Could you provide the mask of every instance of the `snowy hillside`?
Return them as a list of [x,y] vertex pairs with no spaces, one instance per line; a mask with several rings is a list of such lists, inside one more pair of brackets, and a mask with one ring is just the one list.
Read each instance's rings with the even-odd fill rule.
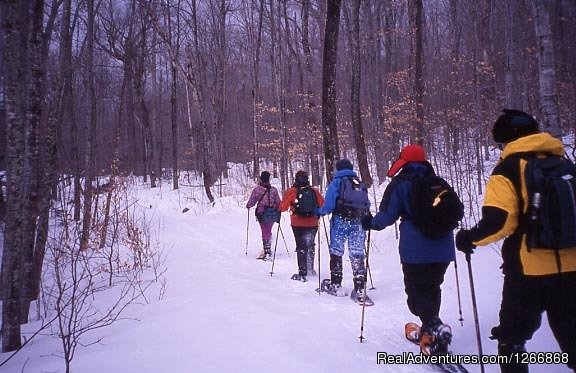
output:
[[[419,349],[405,340],[402,328],[407,321],[419,321],[409,313],[406,305],[394,227],[371,234],[370,258],[371,278],[375,289],[368,292],[376,305],[365,309],[364,342],[360,343],[361,308],[349,299],[315,293],[319,278],[309,277],[307,284],[289,279],[297,269],[292,232],[287,214],[283,215],[281,226],[284,237],[278,240],[274,273],[270,275],[272,263],[255,260],[261,248],[259,229],[251,210],[246,256],[247,214],[244,204],[247,195],[219,199],[215,207],[209,207],[186,198],[184,190],[174,192],[165,184],[161,189],[138,188],[134,191],[141,205],[150,207],[161,243],[166,252],[167,288],[163,300],[152,299],[148,305],[133,305],[125,313],[126,320],[118,321],[108,328],[96,330],[90,337],[103,338],[101,343],[78,349],[72,364],[74,372],[85,373],[117,372],[128,373],[195,372],[435,372],[435,367],[411,365],[379,365],[376,360],[377,352],[392,354],[416,353]],[[442,319],[452,326],[454,337],[452,349],[455,354],[478,354],[467,266],[462,254],[458,253],[458,272],[464,322],[460,326],[458,299],[454,265],[449,268],[443,289]],[[489,340],[490,328],[496,324],[501,290],[500,257],[495,247],[480,247],[472,258],[484,354],[496,354],[496,342]],[[62,372],[64,363],[55,353],[60,349],[59,340],[41,334],[1,368],[0,372]],[[541,328],[527,347],[531,351],[559,351],[545,319]],[[326,236],[321,225],[321,278],[329,278]],[[533,365],[530,372],[569,372],[564,365],[549,366]],[[350,264],[345,260],[343,286],[352,287]],[[39,324],[31,323],[23,327],[24,332],[32,333]],[[486,372],[499,372],[498,365],[486,365]],[[480,366],[468,365],[470,372],[480,372]],[[0,361],[4,361],[10,354],[0,354]],[[376,192],[379,200],[383,191],[383,186]],[[182,214],[183,206],[191,210]]]

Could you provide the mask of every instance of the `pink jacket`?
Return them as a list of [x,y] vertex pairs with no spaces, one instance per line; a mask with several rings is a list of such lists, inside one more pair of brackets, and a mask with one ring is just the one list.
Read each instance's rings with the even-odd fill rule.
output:
[[[277,189],[268,183],[263,183],[261,182],[258,186],[254,188],[248,201],[245,208],[250,208],[254,206],[258,203],[258,206],[256,206],[256,213],[262,212],[266,207],[270,206],[277,209],[280,204],[280,197]],[[268,189],[270,191],[267,193]]]

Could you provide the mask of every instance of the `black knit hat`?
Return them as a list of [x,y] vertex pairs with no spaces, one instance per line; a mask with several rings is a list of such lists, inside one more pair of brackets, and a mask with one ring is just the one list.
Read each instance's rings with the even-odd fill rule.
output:
[[306,171],[300,170],[296,172],[294,185],[297,187],[304,186],[308,186],[309,184],[309,177]]
[[346,159],[341,159],[336,162],[336,169],[339,171],[343,169],[348,169],[353,170],[353,166],[350,160]]
[[270,172],[266,171],[263,171],[260,176],[261,183],[262,182],[268,183],[270,180],[270,176],[271,176]]
[[492,133],[494,141],[498,143],[508,143],[522,137],[534,134],[539,133],[539,124],[533,117],[523,111],[508,109],[504,109],[502,115],[498,118],[494,124]]

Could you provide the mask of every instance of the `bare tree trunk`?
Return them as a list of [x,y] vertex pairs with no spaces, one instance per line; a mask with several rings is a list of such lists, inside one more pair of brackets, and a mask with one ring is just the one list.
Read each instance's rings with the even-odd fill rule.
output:
[[[160,88],[163,82],[159,82],[158,59],[158,48],[159,50],[158,36],[154,29],[152,30],[151,43],[152,52],[150,54],[151,96],[150,114],[151,132],[151,139],[154,149],[154,157],[152,160],[156,178],[162,184],[163,169],[163,156],[164,128],[163,121],[160,121],[160,115],[163,96],[163,89]],[[146,17],[146,12],[142,11],[142,17]],[[149,19],[146,19],[147,24],[150,24]]]
[[556,73],[554,49],[554,41],[550,21],[550,10],[548,1],[540,0],[532,0],[532,8],[538,48],[539,91],[540,111],[543,116],[543,123],[546,131],[557,137],[561,137],[562,133],[559,117],[558,100],[556,90]]
[[215,60],[215,67],[213,96],[212,101],[215,129],[217,150],[215,155],[218,174],[227,174],[227,158],[228,148],[226,145],[227,141],[227,137],[224,131],[226,99],[226,87],[225,83],[226,75],[225,76],[227,62],[226,17],[229,10],[225,0],[220,0],[217,9],[216,15],[217,23],[214,37],[217,45],[217,50]]
[[[394,5],[389,2],[384,8],[384,28],[385,32],[384,41],[384,70],[387,74],[391,74],[394,70],[398,69],[398,62],[392,57],[400,54],[400,47],[394,37],[396,26],[395,18],[397,17]],[[386,150],[386,155],[385,159],[389,162],[396,159],[400,150],[400,131],[395,129],[387,131],[386,141],[383,146]],[[382,103],[383,107],[388,107],[391,102],[393,97],[398,95],[396,88],[385,79],[382,89],[382,94],[383,98]],[[380,164],[379,169],[380,183],[384,182],[388,169],[387,163],[386,166]],[[382,115],[381,121],[384,122],[386,118]]]
[[94,140],[97,120],[96,115],[96,96],[94,82],[94,11],[94,0],[87,0],[87,7],[86,51],[86,68],[84,82],[87,91],[86,128],[85,153],[85,170],[84,174],[85,178],[84,189],[84,211],[80,247],[80,251],[87,250],[89,245],[92,222],[92,183],[94,176]]
[[416,143],[423,145],[425,140],[424,117],[424,82],[423,78],[424,62],[423,46],[424,24],[423,5],[422,0],[410,0],[410,23],[412,32],[414,32],[413,55],[413,63],[412,67],[414,71],[414,102],[416,107],[415,140]]
[[258,147],[259,143],[258,135],[259,129],[259,120],[262,110],[260,106],[261,104],[260,89],[260,58],[262,39],[262,31],[264,11],[264,0],[260,0],[258,14],[258,23],[256,36],[256,40],[252,70],[252,105],[253,109],[252,112],[253,118],[252,131],[253,141],[252,139],[253,149],[253,177],[257,177],[260,173],[259,158],[259,151]]
[[134,61],[134,67],[135,71],[134,82],[135,92],[137,96],[139,105],[142,130],[144,137],[144,175],[150,174],[150,183],[151,188],[156,188],[156,178],[157,180],[155,162],[155,149],[153,138],[153,131],[148,106],[146,102],[145,84],[145,80],[147,61],[146,49],[147,33],[147,27],[148,19],[142,19],[140,41],[140,45],[134,51],[138,51],[135,56]]
[[74,69],[72,61],[72,38],[71,9],[72,5],[71,0],[64,0],[61,30],[60,63],[61,74],[63,85],[63,91],[62,110],[61,117],[62,123],[68,126],[70,132],[71,150],[71,157],[68,159],[73,176],[74,184],[74,221],[80,221],[82,188],[81,181],[81,167],[79,158],[78,137],[78,127],[75,114],[73,85],[74,79]]
[[199,40],[197,16],[196,4],[196,0],[192,0],[192,23],[193,41],[195,49],[195,58],[197,71],[194,71],[191,65],[188,73],[193,91],[193,99],[198,109],[198,113],[200,118],[200,126],[202,138],[202,171],[204,188],[210,203],[214,203],[215,199],[211,192],[210,188],[216,180],[214,173],[214,168],[212,165],[213,147],[211,129],[206,119],[204,93],[204,82],[203,75],[205,66],[199,46]]
[[[313,65],[309,34],[310,0],[302,0],[302,45],[304,57],[304,61],[306,76],[306,83],[307,85],[304,105],[307,125],[311,128],[315,138],[320,138],[320,132],[314,111],[316,107],[315,96],[313,88]],[[321,153],[321,145],[317,142],[311,141],[308,148],[311,168],[311,185],[320,186],[322,178],[320,172],[320,168],[318,155]]]
[[[171,70],[171,123],[172,145],[172,177],[173,189],[179,189],[179,170],[178,161],[179,137],[178,133],[177,84],[177,63],[176,61],[180,44],[180,1],[178,0],[176,7],[176,33],[175,52],[173,56],[171,56],[172,61]],[[170,0],[168,0],[166,13],[168,25],[168,39],[171,48],[174,38],[172,31],[172,17],[170,13],[171,5]]]
[[328,0],[327,5],[323,58],[322,89],[322,123],[325,165],[327,182],[331,181],[334,166],[336,161],[339,156],[339,148],[337,128],[336,95],[336,78],[338,35],[339,31],[341,4],[342,0]]
[[27,37],[25,30],[27,18],[19,9],[19,2],[15,0],[10,3],[6,2],[2,5],[1,21],[5,34],[4,66],[5,72],[5,103],[7,123],[7,139],[6,160],[7,182],[6,222],[4,238],[4,249],[2,259],[2,353],[18,349],[21,345],[20,318],[21,296],[23,281],[21,274],[23,250],[23,230],[25,226],[25,216],[20,212],[25,211],[23,201],[25,197],[24,173],[26,164],[28,160],[25,151],[25,133],[26,129],[24,92],[23,81],[17,77],[25,77],[25,62],[26,44],[21,44],[21,37]]
[[[382,14],[384,11],[383,2],[377,1],[373,3],[369,2],[364,2],[364,11],[366,20],[368,39],[367,51],[368,71],[368,89],[370,100],[370,113],[371,131],[373,132],[372,141],[374,156],[374,161],[376,168],[376,173],[380,184],[385,180],[387,168],[384,143],[388,142],[389,132],[383,130],[384,126],[383,119],[383,75],[385,67],[381,62],[383,38],[383,32],[379,30],[386,30],[382,24]],[[392,51],[386,51],[387,56]]]
[[116,121],[116,127],[114,130],[114,134],[113,157],[111,169],[111,175],[108,188],[103,222],[100,231],[100,241],[98,247],[101,251],[106,245],[108,228],[110,220],[110,212],[111,200],[113,191],[119,171],[120,155],[120,147],[123,112],[125,111],[125,95],[127,87],[130,83],[127,76],[124,75],[119,96],[120,100]]
[[280,0],[276,0],[276,5],[272,0],[270,9],[271,39],[271,51],[272,79],[272,83],[275,95],[275,101],[278,112],[278,128],[280,136],[280,177],[282,190],[286,190],[287,171],[288,157],[286,139],[287,141],[287,133],[285,113],[284,88],[283,75],[281,69],[284,57],[282,51],[281,25],[280,16],[281,15],[280,8],[281,7]]
[[361,105],[360,101],[361,91],[361,64],[360,41],[360,0],[353,0],[352,5],[352,15],[350,31],[351,57],[351,67],[352,71],[351,82],[351,114],[353,130],[359,169],[362,181],[371,186],[373,182],[368,165],[367,154],[361,117]]
[[39,152],[39,128],[41,123],[44,97],[47,48],[59,4],[53,4],[49,18],[44,24],[44,1],[37,0],[25,3],[16,1],[4,2],[0,14],[0,22],[5,33],[5,46],[3,63],[5,68],[5,104],[7,119],[7,155],[6,159],[7,183],[7,210],[2,261],[2,352],[18,349],[21,345],[20,324],[27,322],[30,302],[34,299],[35,261],[38,257],[35,244],[39,202],[44,197],[40,188],[39,178],[41,174]]
[[[25,305],[23,305],[21,319],[27,321],[28,317],[30,301],[38,299],[39,294],[42,269],[46,248],[46,242],[49,228],[48,223],[51,208],[52,192],[56,184],[55,171],[56,149],[56,134],[55,111],[47,110],[48,122],[44,118],[43,112],[47,109],[44,103],[47,90],[46,73],[47,67],[44,62],[48,59],[50,39],[53,31],[60,3],[54,0],[46,21],[43,20],[43,4],[39,2],[36,3],[33,29],[37,35],[41,35],[44,26],[43,36],[36,41],[35,53],[31,55],[33,62],[32,75],[36,77],[36,93],[32,95],[32,99],[35,103],[31,110],[36,112],[36,119],[39,129],[36,134],[37,138],[36,142],[42,145],[44,153],[36,159],[37,168],[36,173],[40,183],[36,185],[36,217],[34,222],[35,238],[31,238],[32,246],[27,272],[23,275],[26,281],[24,296]],[[36,153],[41,153],[38,145]]]
[[521,80],[523,76],[524,68],[521,45],[522,33],[521,23],[523,20],[520,10],[521,8],[518,3],[518,0],[507,0],[507,20],[506,24],[507,34],[507,48],[505,49],[507,53],[505,69],[506,107],[520,110],[524,109],[525,105]]
[[452,153],[455,157],[459,153],[460,147],[460,140],[461,124],[459,120],[459,116],[456,111],[460,106],[462,85],[460,79],[460,48],[462,28],[458,16],[458,0],[449,0],[450,17],[451,53],[451,75],[452,77],[447,94],[448,99],[446,103],[448,107],[454,108],[454,110],[447,109],[451,113],[448,117],[448,131],[453,140]]

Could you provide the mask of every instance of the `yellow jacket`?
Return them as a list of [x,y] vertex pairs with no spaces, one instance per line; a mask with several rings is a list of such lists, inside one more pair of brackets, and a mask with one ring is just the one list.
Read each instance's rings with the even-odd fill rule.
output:
[[529,251],[526,244],[526,231],[524,226],[519,223],[528,209],[528,196],[524,174],[526,160],[514,155],[525,152],[548,153],[563,156],[565,152],[561,141],[546,133],[540,133],[522,137],[508,144],[503,151],[500,159],[487,182],[485,199],[482,209],[482,218],[475,227],[470,230],[472,241],[476,246],[485,245],[505,238],[502,246],[503,270],[504,274],[517,273],[522,273],[526,275],[544,275],[576,271],[576,248],[559,250],[559,267],[555,250],[533,249]]

